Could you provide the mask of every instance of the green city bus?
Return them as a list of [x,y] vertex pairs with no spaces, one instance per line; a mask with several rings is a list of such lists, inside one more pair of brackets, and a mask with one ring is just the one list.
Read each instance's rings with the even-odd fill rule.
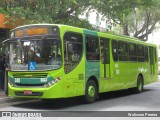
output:
[[33,24],[29,25],[21,26],[11,30],[9,41],[9,60],[8,83],[8,93],[10,97],[27,98],[52,99],[61,98],[66,98],[79,96],[83,96],[85,103],[91,103],[95,101],[100,93],[125,89],[132,89],[136,92],[139,93],[143,91],[143,85],[149,84],[158,80],[158,64],[157,49],[156,45],[147,43],[135,38],[94,31],[65,25],[49,24]]

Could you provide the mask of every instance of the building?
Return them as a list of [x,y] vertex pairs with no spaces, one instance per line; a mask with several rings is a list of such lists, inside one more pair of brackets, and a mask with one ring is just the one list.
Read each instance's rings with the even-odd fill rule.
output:
[[82,14],[79,16],[79,18],[88,20],[89,22],[95,30],[103,32],[105,32],[109,30],[111,30],[110,23],[110,22],[107,18],[103,16],[94,9],[89,9],[87,10]]

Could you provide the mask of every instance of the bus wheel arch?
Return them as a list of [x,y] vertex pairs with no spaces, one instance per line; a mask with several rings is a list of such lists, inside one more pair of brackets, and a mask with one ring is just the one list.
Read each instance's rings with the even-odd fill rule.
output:
[[87,103],[91,103],[95,102],[95,101],[98,97],[98,88],[99,90],[98,86],[98,82],[96,78],[97,77],[92,76],[87,80],[85,89],[84,102]]
[[143,91],[144,81],[143,75],[140,73],[137,78],[137,81],[135,91],[137,93],[141,93]]

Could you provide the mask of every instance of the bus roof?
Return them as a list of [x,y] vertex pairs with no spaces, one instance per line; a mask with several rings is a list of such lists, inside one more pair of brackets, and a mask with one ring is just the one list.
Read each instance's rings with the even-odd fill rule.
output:
[[101,37],[111,38],[116,40],[120,40],[123,41],[136,43],[150,45],[156,46],[155,44],[149,43],[148,43],[137,38],[124,35],[119,35],[111,33],[104,32],[100,32],[92,30],[90,30],[83,28],[76,27],[62,24],[52,24],[45,23],[41,24],[31,24],[17,27],[11,30],[12,31],[18,29],[24,28],[24,27],[39,26],[52,26],[54,25],[60,27],[69,27],[73,29],[83,30],[84,31],[86,30],[91,32],[95,32]]

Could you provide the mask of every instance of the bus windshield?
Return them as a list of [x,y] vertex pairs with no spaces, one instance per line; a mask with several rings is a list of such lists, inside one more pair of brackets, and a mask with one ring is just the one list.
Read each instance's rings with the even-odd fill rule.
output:
[[11,41],[10,48],[10,66],[12,71],[28,71],[32,70],[36,71],[47,70],[51,70],[60,68],[62,64],[61,47],[61,43],[59,38],[51,38],[48,37],[41,39],[19,39],[18,38]]

